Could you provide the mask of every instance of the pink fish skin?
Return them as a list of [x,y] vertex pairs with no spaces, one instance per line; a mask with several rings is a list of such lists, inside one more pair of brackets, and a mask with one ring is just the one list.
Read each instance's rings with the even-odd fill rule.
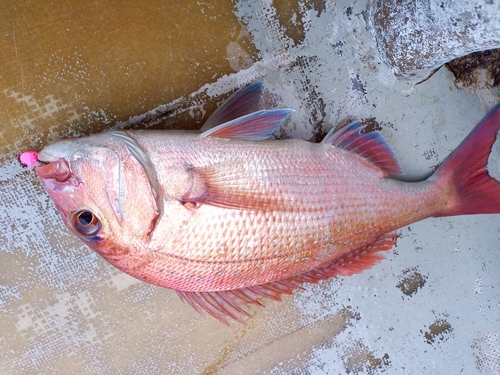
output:
[[371,267],[383,258],[377,252],[391,249],[396,239],[395,230],[424,218],[455,215],[500,213],[500,183],[488,175],[486,163],[500,126],[500,105],[496,106],[477,126],[431,177],[424,181],[410,183],[396,180],[401,171],[390,147],[379,133],[363,133],[357,123],[327,135],[323,142],[316,144],[300,140],[263,140],[290,115],[291,110],[255,111],[261,87],[259,83],[237,93],[212,116],[202,133],[185,131],[128,131],[108,132],[84,138],[59,141],[45,148],[37,155],[40,161],[47,163],[36,168],[36,173],[61,214],[66,227],[117,268],[145,282],[172,289],[199,311],[204,309],[225,324],[227,316],[242,322],[249,314],[242,308],[249,303],[261,305],[260,297],[279,299],[282,293],[290,293],[304,282],[314,283],[338,275],[351,275]]

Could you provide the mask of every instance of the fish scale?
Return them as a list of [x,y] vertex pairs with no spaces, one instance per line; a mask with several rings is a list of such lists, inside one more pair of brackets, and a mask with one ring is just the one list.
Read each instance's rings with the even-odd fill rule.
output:
[[[428,183],[411,184],[411,189],[402,182],[387,179],[381,185],[378,170],[365,167],[365,162],[357,158],[347,159],[350,155],[342,149],[334,149],[321,153],[316,152],[304,160],[296,159],[297,147],[293,147],[291,152],[284,144],[271,153],[275,157],[273,165],[268,167],[269,153],[253,153],[253,160],[244,165],[264,166],[268,189],[261,195],[283,196],[286,201],[291,201],[291,210],[280,211],[281,203],[270,207],[268,211],[230,210],[206,205],[200,208],[185,227],[159,250],[151,268],[175,270],[176,280],[162,281],[163,274],[147,281],[161,285],[173,283],[171,287],[178,290],[207,291],[231,289],[266,283],[276,278],[276,272],[283,277],[295,275],[316,267],[348,249],[370,243],[381,233],[389,231],[425,217],[432,213],[429,209],[436,207],[438,199],[430,196],[436,202],[428,205],[428,210],[408,215],[402,208],[406,206],[411,208],[429,198]],[[189,265],[189,261],[201,262],[208,260],[218,266],[211,277],[213,281],[202,284],[195,280],[198,275],[206,280],[208,275],[193,271]],[[245,148],[253,146],[242,142],[232,147],[241,153],[232,157],[233,163],[242,159],[241,155],[246,156]],[[327,253],[315,257],[307,256],[312,247],[329,249]],[[235,268],[234,262],[245,266],[238,278],[227,277]],[[243,251],[249,242],[254,245],[251,249],[252,259],[248,260]],[[170,256],[183,258],[186,264],[171,263]],[[276,167],[276,159],[291,161],[288,165]],[[394,213],[388,209],[394,202],[398,203],[398,211]],[[152,148],[135,133],[134,138],[144,144],[144,148]],[[197,143],[197,138],[189,139],[184,136],[186,144]],[[239,186],[249,179],[233,180],[234,185]],[[283,262],[288,264],[286,272],[273,270],[282,267]],[[310,166],[305,176],[301,171],[306,164]],[[201,155],[204,151],[201,147],[196,149]],[[163,185],[169,183],[167,179],[159,182]],[[281,256],[269,256],[277,251]]]
[[57,207],[67,228],[120,270],[148,283],[176,290],[180,297],[199,311],[204,310],[225,324],[227,316],[241,322],[249,315],[244,308],[247,303],[261,306],[260,298],[280,299],[281,294],[290,293],[304,282],[313,283],[340,275],[348,276],[370,268],[382,259],[379,253],[391,249],[397,240],[394,230],[424,218],[465,214],[500,213],[500,183],[488,175],[486,167],[490,151],[500,128],[500,105],[494,108],[472,131],[462,143],[426,181],[406,182],[398,180],[401,170],[392,150],[379,132],[365,133],[358,122],[328,133],[320,144],[297,140],[264,140],[291,114],[291,110],[260,110],[256,107],[262,84],[258,83],[235,94],[217,110],[200,132],[178,131],[131,131],[109,132],[84,138],[59,141],[38,152],[38,159],[46,164],[36,166],[35,170]]

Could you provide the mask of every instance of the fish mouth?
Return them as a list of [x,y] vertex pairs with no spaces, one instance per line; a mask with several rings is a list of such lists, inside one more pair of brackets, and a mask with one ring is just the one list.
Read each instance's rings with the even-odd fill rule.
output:
[[45,157],[44,160],[39,160],[45,164],[40,165],[35,168],[35,172],[40,178],[47,179],[53,179],[59,182],[64,182],[68,180],[71,176],[71,172],[69,164],[64,158],[59,158]]

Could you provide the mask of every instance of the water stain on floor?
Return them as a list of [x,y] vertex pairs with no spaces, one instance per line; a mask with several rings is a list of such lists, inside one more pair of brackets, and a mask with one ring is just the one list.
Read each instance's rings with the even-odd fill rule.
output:
[[428,326],[428,330],[424,332],[421,330],[425,339],[427,343],[432,345],[436,343],[443,342],[449,339],[453,331],[451,324],[447,320],[443,319],[437,319]]
[[308,27],[307,18],[303,16],[308,10],[314,10],[318,18],[325,9],[325,5],[324,1],[314,0],[299,1],[295,0],[291,1],[285,0],[274,0],[273,5],[276,10],[276,16],[286,36],[290,38],[294,45],[299,45],[305,40],[305,33]]
[[426,281],[426,277],[421,274],[416,267],[403,270],[402,274],[399,278],[400,282],[396,285],[398,289],[400,289],[403,294],[410,297],[414,295],[420,289],[425,285]]
[[384,372],[390,365],[389,355],[385,352],[381,357],[377,357],[374,353],[360,341],[357,341],[352,345],[346,348],[346,352],[342,359],[346,370],[348,374],[374,374]]
[[244,374],[247,369],[251,368],[253,373],[271,373],[274,367],[279,363],[280,371],[287,373],[292,373],[304,367],[311,355],[312,351],[320,347],[330,346],[334,337],[344,331],[348,325],[360,317],[350,306],[341,309],[334,314],[323,319],[314,321],[307,325],[297,328],[295,323],[300,317],[297,311],[288,310],[288,319],[281,321],[278,331],[271,336],[263,332],[259,336],[258,331],[267,328],[256,326],[251,337],[259,337],[259,341],[255,341],[250,345],[254,348],[241,356],[241,342],[234,344],[230,347],[224,347],[219,359],[205,368],[204,374]]

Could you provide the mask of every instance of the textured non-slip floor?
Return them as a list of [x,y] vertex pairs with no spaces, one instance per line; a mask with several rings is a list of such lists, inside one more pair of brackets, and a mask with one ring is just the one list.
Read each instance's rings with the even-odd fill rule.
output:
[[[0,270],[0,374],[460,374],[500,374],[500,215],[428,219],[397,231],[401,237],[382,263],[359,275],[324,282],[276,302],[267,301],[265,309],[251,309],[253,317],[244,326],[234,323],[230,330],[209,316],[201,316],[172,292],[140,282],[116,270],[65,230],[55,207],[31,169],[22,168],[16,160],[20,152],[40,148],[60,137],[77,136],[114,127],[197,128],[227,93],[256,80],[264,80],[267,100],[274,105],[297,109],[281,134],[306,139],[319,138],[333,126],[358,118],[381,129],[397,153],[409,179],[423,179],[445,158],[500,98],[499,89],[468,91],[455,88],[453,74],[444,67],[422,84],[397,79],[381,61],[362,15],[366,1],[289,1],[134,2],[130,1],[40,2],[5,1],[0,6]],[[500,178],[500,143],[496,143],[488,166],[491,174]]]

